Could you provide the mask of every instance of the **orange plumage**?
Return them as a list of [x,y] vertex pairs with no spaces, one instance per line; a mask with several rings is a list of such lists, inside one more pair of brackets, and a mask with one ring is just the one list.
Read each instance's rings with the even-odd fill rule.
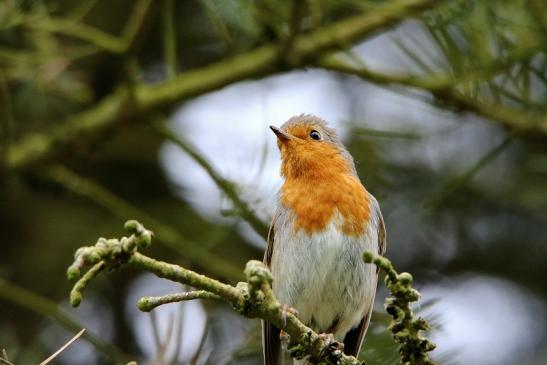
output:
[[330,221],[337,210],[345,220],[341,228],[345,234],[356,236],[362,234],[365,223],[369,221],[370,211],[370,205],[368,194],[357,177],[352,174],[352,168],[347,160],[332,144],[314,144],[306,143],[306,136],[314,129],[313,125],[298,125],[287,128],[286,133],[299,138],[303,141],[295,141],[289,146],[280,144],[282,158],[284,162],[281,173],[285,178],[285,182],[281,190],[281,200],[285,207],[292,209],[296,215],[295,229],[303,229],[309,234],[323,230]]

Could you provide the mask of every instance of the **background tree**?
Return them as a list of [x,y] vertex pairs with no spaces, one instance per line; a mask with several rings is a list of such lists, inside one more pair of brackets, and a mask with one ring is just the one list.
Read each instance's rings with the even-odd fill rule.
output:
[[[71,336],[65,332],[88,328],[84,337],[94,348],[80,341],[58,361],[108,363],[127,354],[159,362],[256,364],[260,356],[257,324],[232,315],[223,305],[205,302],[174,310],[170,332],[163,321],[168,314],[137,318],[133,311],[134,299],[159,285],[147,277],[124,271],[89,288],[88,304],[76,311],[65,309],[69,287],[63,273],[76,248],[101,236],[117,236],[121,222],[134,217],[158,235],[150,254],[232,283],[241,279],[244,262],[260,256],[277,184],[275,145],[265,126],[281,123],[291,115],[309,111],[327,118],[342,132],[365,183],[382,204],[389,236],[389,256],[401,270],[414,272],[416,283],[430,304],[420,308],[438,326],[433,335],[439,347],[434,353],[441,363],[543,364],[546,359],[546,325],[547,161],[546,58],[547,10],[542,1],[505,0],[463,1],[229,1],[86,1],[6,0],[0,3],[0,226],[0,344],[17,364],[35,362]],[[398,358],[380,313],[367,336],[364,354],[369,364],[395,363]],[[142,328],[151,321],[157,331]]]

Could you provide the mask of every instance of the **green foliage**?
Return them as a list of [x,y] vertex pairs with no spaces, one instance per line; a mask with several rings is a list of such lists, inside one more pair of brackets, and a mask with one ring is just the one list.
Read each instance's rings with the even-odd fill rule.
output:
[[[467,271],[495,275],[526,287],[544,301],[547,296],[546,274],[547,176],[545,142],[547,135],[547,9],[542,0],[364,1],[348,0],[266,1],[201,1],[0,0],[0,224],[2,228],[0,264],[0,312],[15,314],[0,318],[0,334],[12,361],[23,364],[45,355],[42,316],[75,332],[81,326],[58,308],[67,289],[58,283],[75,242],[95,241],[98,231],[116,232],[120,221],[135,216],[158,235],[154,254],[233,282],[243,278],[240,268],[247,261],[261,256],[261,250],[247,242],[232,226],[204,220],[185,202],[177,199],[157,160],[159,146],[168,140],[176,143],[186,155],[201,165],[234,206],[231,211],[263,235],[268,224],[253,214],[257,206],[240,198],[239,181],[228,180],[188,142],[157,123],[158,117],[171,113],[183,102],[241,81],[315,67],[338,72],[354,122],[349,129],[349,146],[368,189],[379,198],[387,219],[390,259],[416,275],[418,283]],[[411,120],[415,111],[427,108],[429,118],[452,123],[450,128],[367,128],[376,117],[361,110],[359,95],[371,89],[370,83],[406,98],[405,116],[388,114],[388,118]],[[84,339],[97,345],[96,351],[116,359],[126,358],[117,347],[133,354],[140,351],[125,313],[125,296],[130,279],[116,276],[112,283],[97,283],[94,293],[112,308],[117,335],[110,344],[89,330]],[[463,144],[454,151],[449,164],[440,166],[425,160],[402,159],[443,136],[479,123],[479,119],[489,123],[484,154],[468,157]],[[364,41],[391,38],[398,41],[402,67],[394,72],[367,66],[371,54],[356,55],[354,47]],[[392,364],[398,361],[388,331],[373,322],[363,354],[370,364]],[[258,361],[260,344],[249,345],[237,353],[226,355],[235,363]],[[229,342],[219,329],[207,332],[202,340],[216,349]],[[176,297],[146,299],[149,307],[180,299]],[[103,268],[97,266],[84,276],[88,281]],[[222,312],[213,304],[206,308],[209,316]],[[486,235],[477,228],[487,223],[492,227]],[[78,303],[84,284],[74,294]],[[245,338],[258,338],[256,329]],[[425,101],[435,106],[416,106]],[[440,265],[435,256],[445,257]],[[361,81],[343,76],[356,75]]]

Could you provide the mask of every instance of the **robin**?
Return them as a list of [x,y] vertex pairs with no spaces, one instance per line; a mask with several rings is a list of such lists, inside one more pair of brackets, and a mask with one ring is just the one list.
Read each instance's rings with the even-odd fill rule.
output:
[[[335,131],[327,126],[326,122],[316,116],[303,114],[291,118],[279,128],[270,127],[276,135],[281,157],[281,175],[285,178],[278,197],[278,205],[269,232],[264,261],[274,276],[272,289],[280,303],[295,310],[300,320],[316,332],[331,334],[338,341],[344,343],[344,353],[357,357],[370,320],[377,284],[378,272],[374,265],[363,263],[362,256],[363,250],[371,250],[383,255],[386,249],[386,238],[384,222],[377,200],[366,190],[358,177],[352,157],[343,145]],[[264,361],[266,365],[282,365],[281,330],[266,321],[263,326]],[[306,359],[301,362],[295,360],[295,364],[307,364]]]

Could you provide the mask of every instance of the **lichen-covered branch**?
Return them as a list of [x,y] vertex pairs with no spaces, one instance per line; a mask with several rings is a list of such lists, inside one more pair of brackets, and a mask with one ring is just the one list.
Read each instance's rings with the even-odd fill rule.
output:
[[[153,234],[136,221],[127,221],[124,227],[132,235],[116,239],[100,238],[94,246],[81,247],[76,252],[74,261],[67,271],[69,280],[78,279],[72,289],[70,298],[72,306],[78,306],[81,302],[84,290],[97,275],[106,270],[110,271],[123,266],[132,266],[152,273],[159,277],[191,286],[197,290],[158,297],[142,297],[137,304],[140,310],[149,311],[160,305],[194,299],[211,299],[223,301],[231,305],[241,315],[251,318],[260,318],[268,321],[282,329],[289,337],[289,353],[297,359],[306,358],[316,364],[360,365],[365,364],[354,357],[345,355],[342,350],[343,345],[333,340],[331,336],[318,334],[304,324],[291,312],[284,310],[283,305],[275,298],[271,286],[273,278],[267,267],[261,262],[254,260],[248,262],[244,271],[246,281],[232,286],[176,265],[156,260],[139,253],[138,249],[151,245]],[[414,318],[410,303],[418,300],[420,294],[411,287],[412,277],[409,273],[397,274],[389,260],[368,251],[364,253],[364,261],[375,264],[386,272],[386,285],[393,295],[386,300],[386,311],[394,318],[389,327],[396,342],[400,344],[401,364],[434,365],[427,353],[435,348],[434,344],[420,335],[420,331],[429,329],[427,322],[421,318]],[[86,267],[92,267],[86,272],[81,274]]]
[[386,311],[392,318],[389,329],[393,334],[394,340],[400,345],[399,352],[401,365],[408,365],[412,364],[421,365],[434,365],[436,364],[427,353],[435,349],[435,344],[419,333],[429,329],[427,321],[421,317],[415,318],[410,303],[417,301],[420,296],[419,292],[411,286],[413,279],[411,274],[406,272],[398,274],[391,263],[388,259],[370,251],[366,251],[363,255],[364,262],[373,263],[386,273],[385,279],[385,283],[392,295],[386,299]]
[[215,294],[209,292],[205,290],[197,290],[195,291],[186,292],[180,293],[170,294],[162,296],[152,297],[147,296],[140,299],[137,304],[138,307],[141,311],[148,312],[157,307],[161,305],[178,302],[191,300],[198,299],[208,299],[221,300],[221,297]]
[[[317,363],[345,365],[362,365],[361,361],[340,351],[340,344],[334,342],[327,336],[321,336],[305,325],[293,314],[284,310],[273,294],[271,284],[273,279],[267,267],[261,262],[254,260],[248,262],[245,269],[246,282],[241,282],[236,286],[229,285],[179,266],[155,260],[139,253],[138,249],[150,245],[153,234],[136,221],[128,221],[125,226],[131,236],[118,239],[101,239],[93,246],[83,247],[77,250],[74,263],[68,268],[67,275],[70,279],[78,279],[71,292],[71,304],[75,306],[79,305],[83,296],[83,292],[93,278],[102,271],[115,269],[124,266],[132,266],[153,273],[157,276],[188,285],[197,289],[193,294],[179,295],[179,299],[185,300],[189,296],[213,298],[229,303],[239,313],[250,318],[260,318],[271,322],[286,332],[290,337],[291,346],[300,349],[293,354],[300,357],[308,356]],[[155,305],[163,304],[146,297],[139,301],[139,308],[149,310]],[[82,271],[90,265],[92,270],[82,275]]]

